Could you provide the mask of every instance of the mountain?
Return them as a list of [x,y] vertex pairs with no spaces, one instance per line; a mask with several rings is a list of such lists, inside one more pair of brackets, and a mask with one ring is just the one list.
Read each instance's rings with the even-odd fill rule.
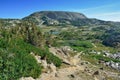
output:
[[19,19],[4,19],[0,18],[0,26],[7,27],[17,26],[16,25],[17,23],[21,23],[21,20]]
[[104,26],[108,25],[106,26],[110,26],[114,27],[113,26],[118,28],[120,24],[120,22],[105,21],[93,18],[89,18],[84,15],[84,14],[76,12],[59,11],[41,11],[39,12],[35,12],[28,16],[21,19],[0,19],[0,24],[2,24],[6,27],[7,26],[15,26],[16,23],[20,23],[21,21],[25,22],[23,21],[28,21],[34,23],[38,26],[45,25],[53,25],[51,26],[58,25],[64,26],[67,25],[71,25],[79,27],[82,26],[99,26],[97,25],[101,26],[100,25]]
[[[115,46],[120,46],[117,43],[119,42],[120,44],[120,41],[112,40],[110,40],[114,37],[112,35],[116,33],[120,32],[120,22],[105,21],[93,18],[89,18],[84,15],[85,14],[74,12],[58,11],[39,11],[41,12],[36,12],[28,16],[21,19],[0,19],[0,25],[2,25],[4,27],[8,27],[17,26],[15,25],[26,21],[27,21],[31,22],[38,26],[45,25],[50,26],[48,25],[53,26],[60,26],[64,27],[70,25],[68,26],[81,27],[86,26],[90,29],[93,29],[93,27],[95,31],[96,29],[99,33],[100,31],[100,30],[104,32],[103,34],[105,35],[102,37],[102,41],[103,40],[105,45],[110,45],[110,46],[114,45],[111,43],[115,43],[114,47]],[[113,41],[109,44],[105,42],[109,42],[109,40],[111,41]],[[114,40],[115,38],[117,39],[118,37],[118,39],[120,38],[115,35],[115,36]],[[106,36],[107,34],[107,38]]]
[[[39,12],[36,12],[22,19],[0,19],[0,80],[19,80],[17,79],[24,80],[69,80],[107,80],[120,80],[119,74],[120,68],[120,24],[119,22],[105,21],[96,19],[92,19],[87,17],[83,14],[74,12],[54,11],[43,11]],[[48,25],[53,25],[51,26],[46,26]]]
[[109,21],[105,21],[96,19],[87,18],[84,14],[75,12],[58,11],[39,11],[41,12],[36,12],[22,19],[23,20],[27,20],[33,22],[38,25],[44,24],[45,25],[70,25],[79,26],[94,25],[113,25],[111,24],[116,25],[117,23]]
[[25,20],[29,20],[38,24],[45,24],[49,25],[56,24],[69,24],[72,22],[70,21],[75,21],[79,19],[86,19],[88,18],[84,15],[80,13],[72,12],[58,11],[39,11],[41,12],[36,12],[22,19]]

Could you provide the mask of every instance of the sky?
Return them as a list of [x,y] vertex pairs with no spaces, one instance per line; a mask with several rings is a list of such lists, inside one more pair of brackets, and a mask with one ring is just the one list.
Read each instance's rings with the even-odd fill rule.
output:
[[39,11],[64,11],[79,12],[84,14],[89,18],[95,18],[108,21],[120,21],[120,0],[0,0],[0,18],[20,18],[20,19],[33,13]]

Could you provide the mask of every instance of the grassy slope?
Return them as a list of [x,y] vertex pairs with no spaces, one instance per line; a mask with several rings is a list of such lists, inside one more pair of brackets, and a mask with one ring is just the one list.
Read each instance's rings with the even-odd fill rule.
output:
[[[42,67],[40,63],[39,65],[33,55],[29,54],[32,52],[42,57],[46,57],[48,63],[54,63],[58,68],[61,64],[61,60],[57,57],[53,55],[53,54],[49,52],[47,48],[41,49],[40,47],[33,45],[25,40],[26,39],[26,35],[28,35],[27,31],[23,27],[21,28],[25,30],[19,30],[17,26],[16,28],[15,26],[15,29],[14,27],[10,29],[9,28],[7,29],[3,29],[5,28],[0,29],[1,33],[0,31],[0,56],[1,54],[0,59],[0,80],[15,80],[22,77],[26,77],[30,76],[35,78],[39,77],[40,73],[41,75],[41,71]],[[34,35],[38,34],[36,33],[32,36],[33,38],[31,39],[34,39]],[[42,44],[42,39],[40,39],[41,41]],[[42,36],[39,38],[43,38]],[[37,40],[38,42],[38,37]],[[16,30],[17,28],[18,30]],[[37,37],[36,35],[35,37]]]

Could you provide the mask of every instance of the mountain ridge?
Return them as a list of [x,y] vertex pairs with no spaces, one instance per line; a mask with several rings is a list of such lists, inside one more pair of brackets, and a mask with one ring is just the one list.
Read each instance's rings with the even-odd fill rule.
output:
[[38,26],[44,25],[48,25],[49,27],[49,25],[54,26],[56,25],[61,26],[71,25],[79,27],[82,26],[95,26],[102,25],[113,26],[117,26],[117,28],[120,24],[120,22],[108,21],[106,21],[94,18],[89,18],[87,17],[83,14],[78,12],[62,11],[37,11],[39,12],[35,12],[21,19],[10,19],[12,18],[4,19],[0,18],[1,23],[3,24],[4,21],[5,25],[7,22],[8,26],[13,26],[9,24],[14,23],[20,23],[21,21],[25,22],[23,21],[28,21],[33,23]]
[[93,25],[102,25],[100,24],[104,25],[107,25],[112,23],[113,24],[119,23],[120,22],[107,21],[101,20],[94,18],[89,18],[84,15],[84,14],[76,12],[62,11],[38,11],[40,12],[35,12],[26,17],[22,18],[22,20],[28,20],[34,22],[38,25],[44,24],[45,25],[67,25],[65,24],[70,25],[78,26]]

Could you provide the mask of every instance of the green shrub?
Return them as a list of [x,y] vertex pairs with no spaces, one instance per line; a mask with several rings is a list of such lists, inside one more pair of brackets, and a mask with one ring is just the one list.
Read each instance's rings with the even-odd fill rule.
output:
[[70,45],[78,47],[91,48],[94,46],[90,43],[92,42],[84,41],[73,41],[75,42],[70,42]]
[[[24,37],[26,36],[23,36],[24,31],[19,34],[14,34],[10,31],[12,30],[3,30],[5,31],[1,32],[1,36],[2,36],[0,39],[0,80],[16,80],[22,77],[28,77],[30,76],[34,78],[40,77],[38,76],[41,74],[41,70],[42,68],[40,64],[39,65],[33,55],[29,54],[32,52],[42,57],[46,57],[47,61],[47,62],[52,63],[54,63],[58,68],[61,64],[61,60],[57,57],[55,56],[51,53],[46,48],[42,49],[38,46],[34,45],[29,42],[26,42]],[[17,33],[16,31],[18,30],[15,30],[15,33]]]

